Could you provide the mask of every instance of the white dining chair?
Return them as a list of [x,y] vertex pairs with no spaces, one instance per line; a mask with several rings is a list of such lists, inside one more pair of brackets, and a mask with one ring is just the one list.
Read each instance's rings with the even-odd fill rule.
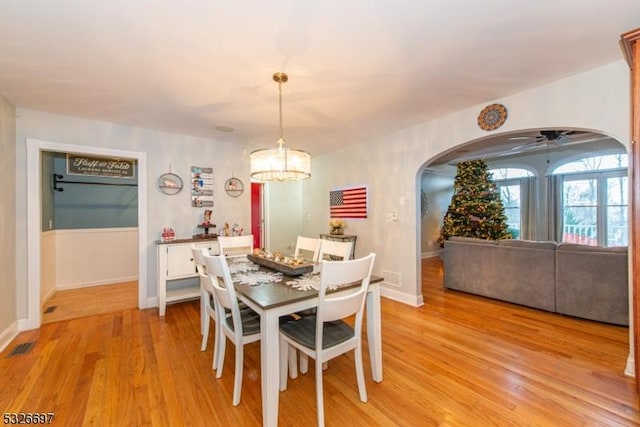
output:
[[216,307],[217,319],[221,333],[216,369],[216,379],[222,376],[227,338],[235,345],[235,370],[233,398],[233,405],[237,406],[240,401],[243,372],[244,345],[260,340],[260,316],[249,308],[240,309],[226,259],[224,255],[204,255],[209,280],[214,290]]
[[311,238],[298,235],[294,252],[294,256],[302,258],[315,263],[318,261],[319,250],[320,250],[321,239],[317,238]]
[[[320,245],[318,253],[318,261],[326,260],[330,260],[334,261],[339,260],[349,260],[351,256],[352,242],[348,241],[336,241],[325,239],[320,239]],[[290,374],[293,379],[297,376],[297,364],[296,362],[297,354],[293,348],[291,350],[291,357],[289,365]],[[304,374],[308,371],[308,358],[303,352],[300,356],[300,372]],[[315,314],[315,308],[306,310],[295,313],[300,317],[304,317]],[[326,370],[327,365],[325,362],[324,366]]]
[[[280,391],[287,389],[287,364],[289,360],[288,346],[294,347],[316,361],[315,375],[316,379],[317,421],[318,426],[324,426],[323,385],[322,381],[323,371],[321,365],[333,358],[354,349],[356,374],[360,398],[363,403],[367,401],[362,355],[362,326],[365,301],[375,257],[374,253],[359,259],[343,261],[323,261],[320,276],[320,285],[316,315],[280,324]],[[331,293],[327,293],[329,287],[358,283],[358,287],[354,290]],[[353,327],[342,319],[355,315],[355,323]]]
[[242,236],[218,236],[219,251],[220,255],[231,256],[240,256],[250,254],[253,252],[253,235],[244,235]]
[[208,251],[203,248],[194,248],[192,250],[193,259],[199,276],[201,293],[200,300],[201,324],[202,334],[201,351],[206,351],[211,321],[214,320],[214,336],[213,357],[212,366],[216,369],[219,347],[220,334],[219,325],[216,318],[215,305],[215,291],[209,279],[205,262],[205,255],[208,255]]
[[321,239],[321,242],[318,257],[318,261],[327,260],[349,260],[351,256],[352,246],[352,242],[348,241],[336,241],[324,239]]

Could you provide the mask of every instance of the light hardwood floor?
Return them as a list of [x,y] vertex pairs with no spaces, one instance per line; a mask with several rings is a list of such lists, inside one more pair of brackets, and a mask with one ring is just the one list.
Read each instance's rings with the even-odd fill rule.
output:
[[[105,285],[58,291],[44,304],[42,318],[43,324],[64,320],[74,319],[94,315],[114,312],[138,307],[138,281],[132,281]],[[55,310],[48,312],[50,308],[55,308]]]
[[[628,426],[640,424],[639,406],[633,380],[623,374],[628,353],[628,328],[570,318],[442,289],[442,263],[436,258],[423,261],[423,290],[426,305],[416,308],[382,299],[384,381],[378,385],[370,380],[368,357],[365,362],[369,400],[365,405],[359,401],[352,354],[333,359],[324,375],[326,424],[330,426],[370,425],[409,426],[535,426]],[[0,408],[4,412],[55,412],[56,425],[217,425],[261,426],[259,343],[246,345],[242,397],[239,407],[232,407],[234,347],[228,345],[223,377],[217,380],[211,368],[212,339],[206,352],[200,352],[199,314],[197,300],[168,306],[166,317],[160,319],[157,309],[142,310],[130,309],[44,325],[39,330],[24,332],[0,356]],[[303,426],[315,424],[314,366],[309,373],[289,382],[288,390],[280,394],[280,426]],[[23,356],[6,357],[15,344],[35,340],[34,348]]]

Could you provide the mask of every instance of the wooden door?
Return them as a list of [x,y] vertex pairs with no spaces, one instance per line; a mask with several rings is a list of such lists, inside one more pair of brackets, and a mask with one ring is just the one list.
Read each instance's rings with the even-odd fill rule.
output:
[[631,223],[632,261],[631,271],[632,279],[633,317],[632,321],[633,333],[635,374],[637,391],[640,392],[640,282],[640,145],[640,28],[622,35],[622,43],[627,61],[631,69],[632,111],[631,123],[632,141],[630,170],[631,184]]
[[251,233],[252,231],[254,241],[253,246],[255,248],[263,248],[263,183],[255,183],[251,182]]

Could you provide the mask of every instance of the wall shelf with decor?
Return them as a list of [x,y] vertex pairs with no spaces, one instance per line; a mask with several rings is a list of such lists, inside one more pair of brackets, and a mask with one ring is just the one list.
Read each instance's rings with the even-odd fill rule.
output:
[[170,172],[169,173],[165,173],[160,176],[157,183],[159,190],[164,194],[169,195],[173,195],[178,193],[182,190],[183,186],[183,182],[180,176]]
[[233,177],[228,179],[225,183],[224,187],[227,194],[232,197],[239,197],[243,193],[244,189],[244,185],[242,181],[237,178]]

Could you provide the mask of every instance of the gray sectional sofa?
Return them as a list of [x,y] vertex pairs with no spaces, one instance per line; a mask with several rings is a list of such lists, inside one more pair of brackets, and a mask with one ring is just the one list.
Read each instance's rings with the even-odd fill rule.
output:
[[546,241],[500,240],[496,241],[452,236],[444,245],[444,286],[448,288],[544,310],[592,320],[627,326],[629,322],[628,267],[627,248],[614,247],[610,248]]

